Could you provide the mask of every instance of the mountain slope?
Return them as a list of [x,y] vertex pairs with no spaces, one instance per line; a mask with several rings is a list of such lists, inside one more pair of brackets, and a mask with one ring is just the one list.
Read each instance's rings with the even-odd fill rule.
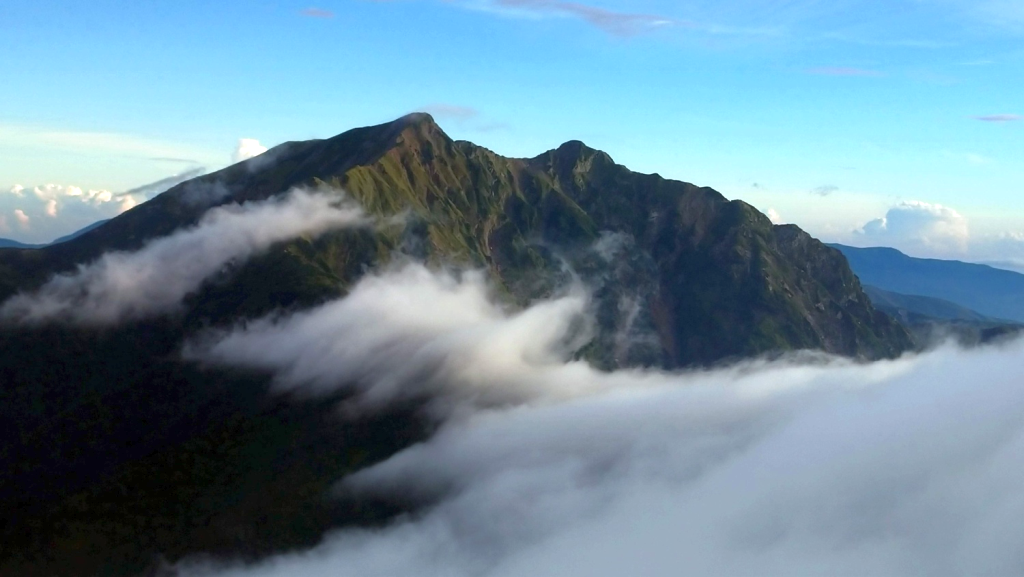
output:
[[376,522],[395,513],[395,504],[338,502],[323,498],[337,478],[424,438],[432,425],[415,403],[353,421],[341,417],[334,398],[316,401],[270,397],[268,375],[211,369],[182,360],[181,343],[211,327],[223,327],[280,310],[294,311],[343,295],[364,273],[403,256],[487,270],[502,297],[513,305],[557,293],[578,280],[591,292],[598,331],[581,354],[601,367],[705,365],[750,355],[808,348],[867,358],[894,356],[912,345],[904,327],[873,309],[843,256],[793,226],[775,226],[747,203],[729,201],[711,189],[629,171],[601,152],[574,141],[530,159],[509,159],[467,142],[452,141],[427,115],[413,115],[385,125],[353,130],[330,139],[283,144],[261,156],[182,184],[73,240],[36,250],[0,249],[0,298],[39,286],[55,273],[69,271],[110,251],[132,250],[198,221],[212,205],[269,198],[293,187],[343,187],[372,214],[391,217],[377,229],[355,228],[280,243],[245,262],[233,262],[189,296],[179,314],[112,327],[0,326],[0,420],[10,425],[0,439],[0,461],[14,464],[0,480],[0,510],[9,511],[0,530],[0,574],[138,574],[161,558],[172,561],[193,553],[231,554],[254,558],[277,550],[312,546],[332,526]]
[[985,323],[1000,323],[999,319],[985,316],[970,309],[942,299],[913,295],[906,295],[885,290],[869,285],[864,285],[864,290],[876,308],[897,317],[902,313],[912,314],[939,320]]
[[59,244],[76,238],[92,230],[104,225],[110,219],[104,219],[93,223],[71,233],[58,238],[49,243],[51,245]]
[[[467,142],[453,142],[427,115],[417,114],[383,125],[350,131],[328,140],[284,144],[257,158],[183,184],[79,238],[39,251],[0,252],[1,296],[41,282],[50,274],[96,258],[105,251],[135,249],[146,240],[194,222],[211,203],[190,201],[199,191],[215,203],[266,198],[294,186],[330,182],[347,190],[375,215],[392,215],[408,210],[412,216],[402,229],[380,234],[372,255],[344,250],[336,243],[304,251],[294,247],[286,252],[306,264],[316,261],[319,279],[302,279],[302,285],[347,284],[351,261],[385,257],[397,246],[417,246],[427,259],[486,267],[515,300],[522,302],[549,293],[560,281],[562,259],[581,270],[596,290],[597,308],[606,312],[594,357],[607,366],[642,364],[676,367],[774,351],[813,348],[846,355],[874,358],[895,355],[909,347],[908,335],[897,324],[872,309],[841,255],[792,226],[773,226],[762,214],[741,201],[729,201],[711,189],[634,172],[614,163],[608,155],[572,141],[532,159],[509,159]],[[624,330],[644,333],[635,341],[649,343],[634,350],[613,351],[613,334]],[[603,262],[588,249],[609,236],[618,246],[618,256]],[[624,300],[639,308],[627,327],[611,310]]]
[[0,248],[7,248],[26,249],[39,248],[46,245],[38,245],[23,243],[12,239],[0,238]]
[[61,243],[74,239],[83,234],[101,226],[107,222],[107,220],[100,220],[79,230],[58,238],[46,244],[29,244],[10,239],[0,238],[0,248],[32,249],[39,248]]
[[830,245],[842,251],[847,258],[852,269],[864,283],[892,292],[938,298],[952,302],[987,316],[1020,322],[1024,322],[1024,275],[984,265],[954,261],[912,258],[892,248],[857,248],[840,245]]
[[905,295],[865,285],[864,290],[876,308],[896,318],[913,333],[919,347],[923,348],[952,339],[964,346],[970,346],[988,343],[1020,334],[1024,326],[1015,322],[989,317],[951,302],[936,298],[912,295]]

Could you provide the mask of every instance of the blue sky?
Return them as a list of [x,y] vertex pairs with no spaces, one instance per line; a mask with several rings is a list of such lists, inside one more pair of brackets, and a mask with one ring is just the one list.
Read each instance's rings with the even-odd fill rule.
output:
[[468,139],[510,156],[532,156],[571,138],[581,139],[631,168],[714,187],[827,240],[866,245],[888,244],[918,255],[1024,262],[1024,119],[1024,0],[841,0],[640,1],[603,0],[320,0],[310,2],[150,2],[5,0],[0,6],[0,75],[6,85],[0,100],[0,192],[19,184],[24,191],[0,194],[0,235],[41,242],[122,210],[146,195],[123,192],[197,167],[216,169],[230,162],[240,138],[258,139],[266,147],[288,140],[322,137],[427,109],[453,137]]

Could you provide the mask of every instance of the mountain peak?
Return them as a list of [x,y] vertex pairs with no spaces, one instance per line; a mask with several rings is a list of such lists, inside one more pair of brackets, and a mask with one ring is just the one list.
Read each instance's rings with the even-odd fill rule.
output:
[[572,157],[579,157],[590,156],[596,153],[604,154],[604,153],[586,145],[585,143],[579,140],[569,140],[558,147],[555,151],[557,155],[563,157],[567,156]]
[[607,153],[593,148],[578,140],[571,140],[564,143],[557,148],[549,151],[531,160],[534,165],[554,169],[560,172],[572,172],[579,169],[586,170],[593,168],[605,168],[615,165],[614,161]]
[[388,148],[397,145],[416,146],[425,141],[441,142],[451,140],[430,114],[423,112],[415,112],[403,116],[395,120],[370,129],[372,135],[369,140],[375,140],[383,144]]
[[336,139],[348,135],[357,135],[361,138],[374,137],[388,139],[395,137],[410,130],[420,134],[443,134],[443,131],[430,114],[423,112],[413,112],[386,123],[359,129],[351,130],[341,134]]
[[351,141],[360,143],[364,146],[373,143],[388,147],[393,146],[400,135],[412,133],[423,136],[431,136],[444,135],[443,131],[430,114],[422,112],[415,112],[403,116],[389,122],[367,127],[350,130],[329,139],[335,142]]
[[435,127],[439,128],[435,120],[429,113],[423,112],[414,112],[405,115],[397,119],[390,124],[392,124],[400,126],[404,128],[412,126],[427,127]]

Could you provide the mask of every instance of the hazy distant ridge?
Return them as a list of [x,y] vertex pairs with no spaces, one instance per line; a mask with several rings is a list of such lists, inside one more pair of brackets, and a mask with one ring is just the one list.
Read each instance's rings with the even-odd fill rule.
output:
[[893,248],[858,248],[835,244],[831,244],[845,255],[851,267],[862,283],[897,293],[938,298],[960,305],[989,317],[1024,322],[1024,275],[985,265],[957,261],[916,258],[908,256]]

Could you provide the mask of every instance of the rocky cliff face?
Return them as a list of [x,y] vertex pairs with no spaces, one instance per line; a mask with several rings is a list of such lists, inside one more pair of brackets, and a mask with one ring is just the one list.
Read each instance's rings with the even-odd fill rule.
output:
[[406,119],[394,142],[379,159],[347,170],[332,179],[376,213],[390,214],[410,207],[421,223],[419,234],[427,258],[463,260],[487,267],[518,301],[536,297],[556,288],[566,262],[594,289],[601,331],[588,353],[595,362],[608,367],[639,364],[677,367],[769,352],[808,348],[869,359],[897,355],[911,345],[907,332],[890,318],[873,310],[842,256],[793,226],[773,226],[765,216],[741,201],[729,201],[711,189],[629,171],[601,152],[574,141],[532,159],[508,159],[466,142],[453,142],[426,116]]
[[[408,214],[404,225],[370,235],[348,232],[310,241],[294,241],[248,264],[232,282],[208,289],[210,298],[197,298],[195,312],[215,320],[260,313],[289,302],[311,302],[339,294],[363,269],[404,250],[431,261],[486,267],[510,298],[521,303],[557,291],[575,270],[592,289],[601,331],[585,353],[600,366],[651,365],[671,368],[759,354],[806,348],[865,358],[893,357],[911,346],[909,334],[897,323],[873,309],[842,255],[793,226],[773,226],[766,217],[742,201],[729,201],[714,190],[628,170],[603,153],[574,140],[532,159],[509,159],[468,142],[454,142],[425,114],[414,114],[388,124],[350,131],[328,140],[284,144],[255,159],[184,184],[73,241],[40,251],[6,251],[0,254],[6,293],[114,249],[128,249],[196,220],[211,204],[270,197],[293,186],[335,185],[348,191],[369,211],[378,215]],[[273,294],[293,297],[259,300],[261,279],[276,279]],[[236,295],[251,295],[241,303]]]

